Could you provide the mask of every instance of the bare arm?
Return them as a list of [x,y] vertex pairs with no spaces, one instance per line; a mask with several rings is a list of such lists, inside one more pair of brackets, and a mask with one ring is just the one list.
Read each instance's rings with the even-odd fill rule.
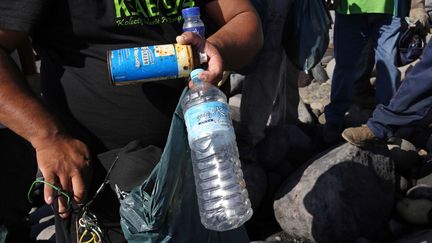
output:
[[[46,181],[59,186],[66,191],[73,192],[75,199],[79,204],[84,197],[85,191],[84,180],[84,176],[87,172],[88,164],[89,152],[86,146],[81,142],[67,135],[53,115],[51,115],[25,85],[24,78],[9,56],[6,50],[11,51],[24,44],[28,37],[25,33],[0,29],[0,45],[4,48],[0,48],[0,122],[7,127],[30,142],[35,149],[39,167]],[[45,201],[49,204],[53,204],[54,193],[51,188],[45,186]],[[59,212],[66,212],[66,206],[62,201],[59,206]],[[67,213],[61,215],[66,218]]]
[[[216,23],[220,27],[219,30],[207,39],[204,44],[204,52],[209,56],[208,65],[208,70],[200,74],[200,78],[213,83],[217,83],[220,79],[224,70],[236,70],[248,64],[261,48],[263,44],[263,35],[261,26],[261,22],[258,15],[253,7],[248,0],[215,0],[206,5],[206,12]],[[182,34],[180,38],[177,38],[177,42],[181,44],[192,44],[196,46],[200,46],[202,41],[197,35],[187,32]]]
[[218,0],[207,4],[206,11],[216,22],[221,28],[214,34],[208,38],[208,41],[214,45],[220,52],[224,62],[224,67],[229,70],[234,70],[242,67],[251,61],[253,57],[257,54],[263,44],[263,36],[260,19],[254,8],[248,0]]

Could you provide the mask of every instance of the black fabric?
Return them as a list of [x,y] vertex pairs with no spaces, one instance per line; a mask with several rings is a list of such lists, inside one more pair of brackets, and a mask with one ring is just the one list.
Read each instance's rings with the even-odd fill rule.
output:
[[208,1],[192,0],[171,1],[113,0],[2,0],[0,4],[1,27],[20,30],[31,30],[32,38],[41,60],[42,91],[45,99],[52,109],[67,116],[81,124],[100,140],[109,149],[125,146],[129,142],[137,138],[147,145],[164,146],[172,114],[182,89],[186,84],[185,80],[174,80],[121,87],[113,87],[109,81],[106,62],[106,55],[108,50],[130,47],[171,43],[175,43],[175,37],[182,32],[181,8],[193,5],[203,6]]
[[2,0],[0,3],[0,27],[18,31],[30,31],[40,17],[45,0],[24,0],[20,1],[8,0]]
[[142,184],[158,162],[162,154],[162,149],[152,145],[144,147],[141,144],[139,140],[135,140],[125,146],[124,148],[111,150],[98,155],[98,157],[104,167],[107,171],[112,167],[108,178],[113,191],[116,191],[115,186],[117,185],[121,191],[129,192],[135,187]]
[[6,243],[17,243],[29,241],[29,226],[26,218],[31,206],[27,199],[27,192],[35,178],[36,172],[36,160],[34,151],[30,144],[20,137],[8,129],[0,129],[0,184],[2,185],[0,188],[0,225],[5,225],[8,230],[8,234],[6,239]]

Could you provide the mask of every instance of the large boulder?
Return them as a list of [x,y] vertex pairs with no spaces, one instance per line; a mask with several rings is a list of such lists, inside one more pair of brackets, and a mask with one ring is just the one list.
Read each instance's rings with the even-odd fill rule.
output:
[[274,204],[275,216],[282,229],[288,234],[299,240],[317,242],[351,242],[363,237],[370,239],[377,239],[386,227],[391,215],[394,204],[395,186],[395,171],[393,162],[388,156],[388,151],[386,147],[376,147],[366,150],[347,144],[343,144],[337,147],[305,165],[292,174],[288,180],[283,184],[277,194]]

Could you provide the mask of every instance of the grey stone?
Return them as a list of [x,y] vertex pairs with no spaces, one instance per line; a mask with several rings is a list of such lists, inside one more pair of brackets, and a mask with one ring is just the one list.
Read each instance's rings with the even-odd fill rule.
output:
[[302,243],[309,242],[300,239],[296,239],[290,236],[283,231],[280,231],[268,237],[265,242],[270,242],[287,243]]
[[252,206],[253,210],[256,210],[260,206],[266,192],[267,184],[267,175],[263,169],[260,165],[256,163],[248,164],[242,163],[243,177],[246,183],[246,186]]
[[274,204],[275,216],[281,227],[287,234],[297,238],[317,242],[351,242],[361,237],[365,237],[369,239],[374,239],[379,236],[390,217],[394,205],[395,185],[395,175],[394,166],[385,147],[376,147],[366,150],[347,144],[343,144],[304,165],[291,175],[278,191]]
[[411,198],[412,199],[427,199],[432,201],[432,185],[419,184],[411,188],[407,191],[407,197]]
[[298,118],[300,122],[308,124],[312,124],[314,121],[313,117],[312,116],[306,106],[302,100],[300,100],[298,106]]
[[417,184],[421,184],[432,185],[432,174],[430,174],[428,175],[423,177],[417,180]]
[[335,59],[334,58],[328,62],[326,68],[326,72],[330,80],[332,79],[334,70],[336,63]]
[[393,243],[429,243],[432,238],[432,230],[422,230],[417,232],[416,232],[404,237],[403,238],[396,241]]
[[326,82],[329,78],[324,67],[322,65],[318,64],[313,67],[311,71],[312,75],[316,81],[321,82]]
[[233,120],[239,122],[240,120],[240,112],[241,98],[241,94],[237,94],[231,97],[230,97],[228,101],[230,109],[230,115],[232,119]]
[[413,144],[408,141],[404,139],[398,138],[392,138],[387,146],[389,150],[389,155],[393,160],[395,164],[396,170],[400,173],[405,175],[411,173],[411,169],[416,165],[420,158],[417,152],[417,148]]

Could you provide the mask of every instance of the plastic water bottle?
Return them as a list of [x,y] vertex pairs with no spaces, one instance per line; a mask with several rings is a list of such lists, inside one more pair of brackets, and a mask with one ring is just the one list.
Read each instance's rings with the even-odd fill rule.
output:
[[[184,20],[183,27],[183,32],[187,32],[187,31],[195,33],[201,37],[201,38],[205,39],[205,26],[203,22],[200,17],[200,11],[199,7],[190,7],[192,8],[188,8],[182,9],[182,16]],[[207,62],[207,56],[203,51],[203,46],[202,46],[198,48],[198,53],[199,63],[202,64]]]
[[182,15],[184,20],[183,27],[183,32],[185,32],[189,31],[197,34],[203,38],[205,38],[205,26],[203,22],[200,17],[200,11],[199,7],[190,7],[192,8],[188,8],[182,9]]
[[187,93],[182,101],[182,106],[184,113],[184,117],[188,133],[188,139],[191,150],[191,154],[201,220],[202,224],[208,229],[219,231],[225,231],[239,227],[251,217],[253,213],[243,177],[233,128],[225,95],[216,87],[207,82],[200,81],[197,76],[204,69],[194,69],[191,73],[191,78],[193,82],[193,86]]

